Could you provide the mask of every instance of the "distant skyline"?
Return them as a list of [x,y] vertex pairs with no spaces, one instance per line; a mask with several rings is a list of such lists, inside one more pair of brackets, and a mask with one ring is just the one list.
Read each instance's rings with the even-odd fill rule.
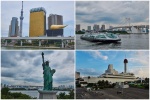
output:
[[26,85],[39,86],[43,86],[43,75],[42,58],[41,53],[44,52],[44,59],[45,61],[49,60],[49,65],[51,68],[52,69],[56,69],[56,71],[53,76],[53,86],[56,87],[60,85],[73,85],[74,87],[74,71],[75,73],[74,66],[74,51],[37,51],[27,50],[25,51],[2,51],[1,54],[1,83],[9,85]]
[[76,24],[80,24],[81,26],[81,30],[83,29],[87,29],[87,26],[92,26],[92,28],[94,24],[97,24],[101,26],[103,24],[105,24],[107,29],[110,26],[129,25],[129,22],[125,22],[126,17],[127,19],[130,18],[130,25],[136,25],[134,24],[140,25],[144,24],[148,25],[149,23],[149,1],[76,1]]
[[127,67],[127,72],[131,72],[135,74],[135,77],[149,77],[149,52],[147,51],[76,51],[76,71],[80,72],[80,76],[95,76],[95,77],[99,76],[104,73],[105,73],[105,70],[107,70],[109,64],[113,64],[113,69],[117,70],[119,73],[124,72],[124,59],[126,58],[128,60]]
[[[30,13],[30,9],[40,7],[44,7],[46,11],[46,29],[48,29],[48,18],[49,14],[55,14],[62,15],[63,17],[63,21],[64,25],[69,25],[65,28],[64,29],[64,36],[74,36],[74,1],[24,1],[23,4],[23,17],[24,15],[23,24],[23,29],[22,27],[23,32],[22,33],[23,37],[28,36],[29,36],[29,27]],[[18,18],[18,22],[20,23],[20,15],[22,4],[22,2],[20,1],[1,1],[1,36],[4,37],[8,37],[9,26],[11,21],[12,17],[16,17]],[[19,23],[19,28],[20,28],[20,24]]]

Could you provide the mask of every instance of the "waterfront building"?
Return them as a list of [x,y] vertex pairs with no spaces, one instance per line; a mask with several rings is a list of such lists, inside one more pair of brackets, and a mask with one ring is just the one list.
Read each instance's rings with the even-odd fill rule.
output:
[[80,31],[80,24],[77,24],[76,27],[76,31]]
[[87,26],[87,31],[91,31],[91,26]]
[[99,25],[95,24],[94,23],[93,30],[94,31],[99,31]]
[[38,7],[40,8],[32,8],[30,11],[30,20],[29,33],[29,37],[37,37],[44,36],[46,33],[46,10],[42,7]]
[[113,65],[111,64],[108,65],[108,68],[105,72],[105,73],[97,77],[93,77],[87,78],[89,77],[83,77],[83,79],[85,82],[92,83],[97,83],[100,79],[102,82],[102,80],[106,81],[106,80],[112,83],[121,82],[129,82],[136,81],[137,80],[135,76],[134,77],[134,73],[131,73],[127,72],[127,66],[128,60],[126,59],[124,59],[124,72],[120,73],[114,69],[113,70]]
[[102,25],[101,28],[101,30],[105,30],[105,25]]
[[19,29],[18,22],[18,18],[16,17],[12,17],[11,24],[9,26],[9,32],[8,37],[17,37],[19,34]]

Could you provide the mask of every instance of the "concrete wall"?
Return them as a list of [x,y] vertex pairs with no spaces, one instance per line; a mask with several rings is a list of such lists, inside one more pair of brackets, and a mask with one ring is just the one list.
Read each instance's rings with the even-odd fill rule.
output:
[[113,83],[120,82],[131,81],[135,81],[137,79],[126,79],[112,78],[103,78],[91,77],[89,80],[88,77],[83,77],[84,81],[86,81],[88,83],[97,83],[100,79],[102,82],[102,80],[106,81],[106,80]]

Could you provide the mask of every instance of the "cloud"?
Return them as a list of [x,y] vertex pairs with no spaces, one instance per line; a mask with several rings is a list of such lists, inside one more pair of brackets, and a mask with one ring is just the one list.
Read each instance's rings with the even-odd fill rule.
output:
[[[2,51],[1,54],[1,59],[2,57],[1,64],[1,71],[2,83],[14,85],[20,85],[26,83],[26,85],[38,85],[42,86],[43,84],[43,72],[42,63],[42,59],[41,55],[42,51],[34,51],[28,50],[26,51]],[[50,65],[51,69],[56,69],[56,72],[53,77],[54,85],[54,86],[58,86],[62,84],[62,83],[65,85],[74,85],[74,51],[44,51],[45,62],[47,60],[51,61],[50,62]]]
[[149,67],[145,66],[140,67],[142,66],[138,67],[135,67],[134,65],[134,68],[129,69],[129,72],[131,72],[135,74],[135,77],[145,77],[143,78],[148,77],[149,77]]
[[129,58],[129,62],[130,61],[134,63],[138,63],[145,66],[149,66],[149,60],[148,62],[149,56],[149,52],[136,51],[134,54],[135,55],[133,55]]
[[81,73],[81,77],[88,76],[96,76],[96,77],[101,75],[103,73],[96,70],[93,68],[79,68],[78,67],[77,72],[80,72]]
[[117,26],[118,25],[123,25],[123,24],[127,25],[128,23],[129,22],[123,23],[125,22],[125,18],[130,18],[130,22],[132,25],[135,24],[149,24],[148,18],[149,14],[149,1],[77,1],[76,4],[76,22],[77,24],[81,24],[81,27],[86,29],[86,26],[90,25],[97,24],[101,25],[104,24],[108,26],[109,25]]
[[100,53],[102,52],[96,51],[84,51],[86,52],[90,54],[90,55],[96,59],[99,59],[108,60],[108,56],[105,56]]

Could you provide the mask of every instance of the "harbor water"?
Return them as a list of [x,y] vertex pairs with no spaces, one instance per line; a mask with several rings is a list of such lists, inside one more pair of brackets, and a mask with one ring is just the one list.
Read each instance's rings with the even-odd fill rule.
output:
[[84,40],[80,39],[80,36],[82,35],[76,35],[76,49],[81,49],[85,50],[83,49],[99,50],[116,49],[120,49],[124,50],[129,49],[134,50],[138,49],[139,51],[139,49],[144,50],[148,50],[149,48],[149,34],[141,33],[137,33],[139,34],[120,34],[119,36],[121,39],[121,41],[116,43],[100,43],[102,42],[97,43],[91,42]]

